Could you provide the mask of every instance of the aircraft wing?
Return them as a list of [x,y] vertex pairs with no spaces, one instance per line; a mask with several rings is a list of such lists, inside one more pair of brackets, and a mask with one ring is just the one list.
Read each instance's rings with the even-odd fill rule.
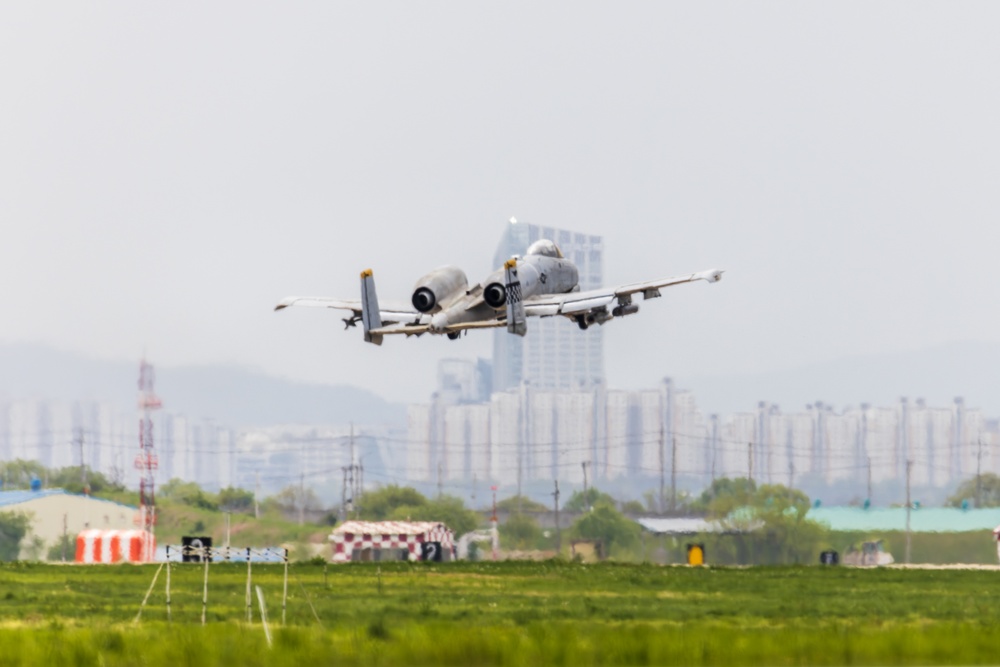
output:
[[713,269],[697,273],[588,291],[541,295],[529,297],[524,300],[526,314],[530,316],[543,316],[562,315],[570,317],[589,312],[605,309],[616,301],[621,305],[631,304],[632,295],[642,292],[644,299],[654,298],[660,296],[659,290],[665,287],[702,280],[712,283],[721,280],[723,270]]
[[[328,308],[352,311],[355,317],[360,318],[362,310],[361,299],[347,300],[325,297],[294,296],[284,298],[273,309],[277,311],[293,306],[300,307],[311,307]],[[412,308],[408,308],[397,303],[387,303],[379,308],[383,323],[393,323],[406,322],[419,323],[426,319],[423,315]]]
[[[372,334],[381,335],[414,335],[419,336],[430,331],[430,326],[426,323],[418,324],[395,324],[370,330]],[[506,320],[491,319],[487,320],[458,323],[448,325],[439,331],[439,333],[452,333],[472,329],[498,328],[506,326]]]

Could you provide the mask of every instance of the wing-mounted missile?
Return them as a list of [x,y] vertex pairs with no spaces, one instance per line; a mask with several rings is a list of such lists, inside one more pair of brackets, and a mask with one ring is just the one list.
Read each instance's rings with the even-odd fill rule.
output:
[[507,331],[523,337],[527,331],[526,316],[523,301],[522,285],[519,279],[516,259],[510,259],[505,263],[506,293]]
[[456,295],[466,292],[469,283],[465,274],[460,268],[453,266],[445,266],[434,270],[418,280],[415,286],[411,301],[415,309],[422,313],[438,312]]
[[382,334],[372,333],[373,329],[378,329],[382,327],[381,317],[372,270],[368,269],[361,272],[361,317],[364,333],[364,341],[380,346],[383,338]]

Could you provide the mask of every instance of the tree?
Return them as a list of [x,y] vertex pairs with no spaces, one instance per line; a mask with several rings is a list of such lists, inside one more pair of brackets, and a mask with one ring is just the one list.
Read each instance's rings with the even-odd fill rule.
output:
[[497,510],[511,513],[515,513],[519,511],[531,513],[542,513],[546,512],[550,509],[543,504],[526,497],[516,495],[504,499],[497,502]]
[[218,504],[221,509],[228,511],[235,512],[252,513],[254,505],[254,496],[253,492],[241,488],[229,487],[225,487],[218,492]]
[[44,466],[35,461],[17,460],[0,463],[0,478],[3,482],[3,488],[8,489],[25,489],[30,487],[32,479],[45,479],[47,471]]
[[362,519],[374,521],[386,520],[400,507],[418,507],[424,505],[428,502],[426,497],[411,487],[403,487],[396,485],[389,485],[378,489],[364,492],[358,503],[360,516]]
[[159,493],[161,497],[191,506],[209,510],[218,510],[218,501],[212,494],[205,492],[196,482],[186,482],[177,478],[173,478],[160,487]]
[[645,507],[650,513],[659,511],[659,505],[655,494],[653,490],[648,490],[643,493],[643,498],[645,502]]
[[600,540],[604,548],[604,553],[610,554],[612,547],[628,548],[636,544],[640,538],[641,530],[638,524],[624,516],[610,504],[604,502],[595,505],[593,510],[585,513],[575,521],[570,530],[572,536],[579,539]]
[[616,505],[614,498],[607,494],[600,491],[594,487],[589,487],[585,495],[582,491],[577,491],[572,494],[564,506],[565,510],[571,512],[580,512],[588,510],[599,505],[608,505],[612,507]]
[[720,519],[726,517],[738,508],[752,504],[752,500],[757,489],[756,484],[751,480],[744,478],[717,478],[691,505],[691,510],[703,513],[711,518]]
[[454,532],[457,538],[473,530],[480,525],[481,519],[478,514],[466,508],[463,501],[458,497],[447,495],[443,495],[437,498],[426,500],[423,504],[411,506],[403,505],[396,507],[389,518],[393,520],[430,521],[443,523]]
[[300,508],[310,512],[322,509],[322,503],[314,491],[310,488],[305,488],[297,484],[293,484],[286,487],[267,500],[275,505],[282,511],[287,512],[298,511]]
[[504,524],[499,527],[500,538],[507,548],[520,549],[527,549],[534,548],[542,538],[543,533],[536,519],[524,514],[511,514]]
[[[947,499],[946,504],[953,507],[962,507],[963,501],[968,501],[968,505],[975,507],[1000,507],[1000,477],[993,473],[983,473],[978,478],[974,476],[961,483],[954,494]],[[977,487],[978,489],[978,503],[977,500]]]
[[40,536],[32,535],[22,541],[20,550],[24,560],[31,561],[37,561],[41,559],[45,544],[44,540]]
[[411,487],[403,487],[396,485],[390,485],[385,487],[364,493],[359,504],[359,514],[362,519],[373,521],[391,520],[402,521],[433,521],[443,523],[453,530],[457,537],[475,529],[482,521],[477,513],[468,509],[459,497],[443,495],[433,499],[429,499]]
[[646,511],[645,506],[640,501],[634,500],[629,500],[622,504],[622,508],[621,509],[623,513],[632,514],[644,514]]
[[46,558],[49,561],[60,561],[73,562],[75,558],[75,540],[71,535],[63,534],[48,550]]
[[[103,473],[95,471],[86,466],[82,469],[78,466],[70,466],[51,471],[48,475],[49,486],[62,488],[71,493],[99,495],[103,493],[124,491],[125,487],[120,483],[111,482]],[[82,481],[85,476],[86,484]]]
[[30,517],[24,513],[12,512],[0,512],[0,561],[10,561],[18,559],[21,547],[21,542],[28,532],[30,525]]
[[[826,535],[825,527],[807,518],[811,500],[803,492],[780,485],[763,485],[758,488],[748,480],[718,480],[717,497],[708,499],[709,514],[719,522],[725,534],[712,534],[701,537],[708,543],[707,549],[714,554],[717,561],[744,564],[787,564],[813,562]],[[706,500],[704,493],[699,502]]]

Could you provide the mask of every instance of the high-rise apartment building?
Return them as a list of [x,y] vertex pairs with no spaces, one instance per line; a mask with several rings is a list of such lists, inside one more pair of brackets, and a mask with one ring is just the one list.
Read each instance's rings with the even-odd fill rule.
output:
[[[582,332],[573,322],[561,317],[546,318],[531,318],[528,323],[529,334],[523,338],[509,333],[504,329],[497,329],[494,334],[493,377],[493,391],[504,391],[518,387],[524,381],[533,388],[547,390],[571,390],[592,389],[603,382],[603,333],[598,325]],[[540,239],[550,239],[558,245],[565,257],[578,267],[580,290],[600,288],[603,280],[602,237],[565,230],[519,222],[512,219],[505,229],[494,258],[494,266],[499,267],[513,255],[523,254],[530,244]]]

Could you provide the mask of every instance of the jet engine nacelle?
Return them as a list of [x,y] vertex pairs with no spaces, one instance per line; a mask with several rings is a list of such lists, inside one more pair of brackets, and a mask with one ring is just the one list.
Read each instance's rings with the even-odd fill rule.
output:
[[[523,298],[531,296],[538,291],[541,283],[537,269],[530,264],[519,263],[517,267],[519,281],[521,285],[521,293]],[[488,284],[483,291],[484,301],[491,307],[497,309],[502,308],[506,303],[507,292],[504,283],[495,281]]]
[[498,309],[504,306],[506,302],[506,290],[504,285],[498,282],[494,282],[487,285],[483,292],[483,298],[488,305],[493,308]]
[[466,274],[459,268],[454,266],[443,266],[427,274],[417,281],[411,300],[413,305],[419,312],[426,313],[439,310],[443,301],[447,301],[450,296],[467,289],[468,285]]

